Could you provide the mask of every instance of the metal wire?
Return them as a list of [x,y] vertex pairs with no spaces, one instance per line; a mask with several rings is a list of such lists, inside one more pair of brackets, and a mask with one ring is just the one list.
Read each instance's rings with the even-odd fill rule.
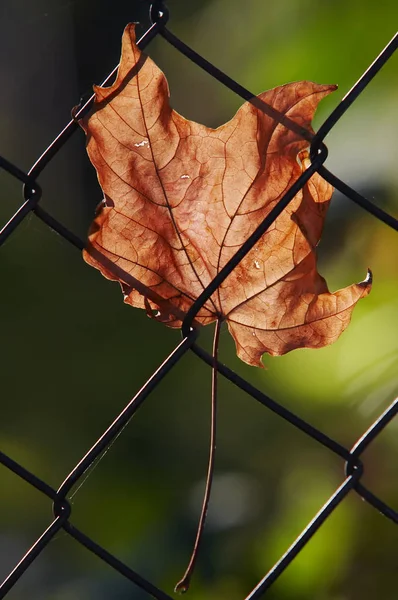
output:
[[[385,224],[398,231],[398,221],[330,172],[324,165],[328,152],[323,140],[392,55],[398,46],[398,34],[393,38],[327,119],[314,136],[261,101],[253,94],[194,51],[165,27],[170,14],[162,1],[157,0],[150,6],[150,17],[152,24],[137,44],[142,50],[157,34],[227,87],[311,142],[311,165],[290,188],[276,206],[201,294],[188,311],[182,326],[183,340],[163,363],[71,472],[57,491],[4,453],[0,452],[0,463],[19,477],[53,501],[54,518],[52,522],[5,580],[0,587],[0,599],[5,597],[14,585],[55,535],[61,529],[133,583],[157,600],[170,600],[170,596],[137,573],[73,525],[71,521],[71,506],[66,498],[71,489],[109,446],[152,391],[189,349],[202,361],[212,367],[213,359],[197,342],[199,331],[193,328],[195,317],[200,309],[265,232],[314,173],[317,172],[349,199],[359,205]],[[376,420],[351,449],[346,448],[266,395],[224,364],[218,362],[219,373],[269,410],[341,458],[345,463],[345,476],[342,483],[286,552],[245,599],[252,600],[260,598],[282,573],[350,491],[354,491],[372,506],[398,525],[398,513],[376,496],[362,484],[363,467],[361,456],[367,447],[396,415],[398,410],[398,399]],[[36,180],[77,129],[77,121],[91,108],[93,96],[76,110],[73,118],[38,159],[27,174],[4,158],[0,156],[0,167],[24,185],[24,202],[0,232],[0,246],[31,212],[81,251],[86,243],[42,208],[39,203],[43,192]],[[117,65],[101,85],[107,85],[117,70]]]

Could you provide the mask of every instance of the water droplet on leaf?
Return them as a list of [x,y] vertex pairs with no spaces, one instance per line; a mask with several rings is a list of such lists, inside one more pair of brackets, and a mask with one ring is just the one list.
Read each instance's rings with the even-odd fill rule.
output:
[[144,140],[142,141],[133,145],[136,147],[143,147],[149,144],[148,140]]

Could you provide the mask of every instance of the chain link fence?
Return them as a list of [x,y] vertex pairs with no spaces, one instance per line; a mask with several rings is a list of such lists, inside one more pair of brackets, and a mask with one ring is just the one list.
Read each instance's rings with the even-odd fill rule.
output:
[[[5,453],[0,452],[0,461],[4,466],[48,498],[53,504],[54,519],[0,586],[0,598],[4,598],[33,562],[59,531],[63,531],[156,600],[170,600],[171,597],[80,530],[72,522],[72,507],[68,498],[73,487],[80,482],[86,472],[109,447],[144,401],[187,352],[192,352],[211,368],[214,358],[199,345],[200,331],[191,328],[196,315],[201,308],[315,172],[317,172],[350,200],[393,229],[398,232],[398,221],[328,170],[325,166],[328,150],[324,143],[325,137],[389,59],[398,46],[398,34],[389,43],[322,125],[311,142],[311,165],[287,191],[279,203],[192,305],[182,325],[182,340],[76,466],[56,490]],[[224,364],[218,362],[218,373],[268,409],[340,458],[345,467],[345,476],[340,485],[279,560],[249,594],[245,600],[252,600],[262,597],[288,566],[336,508],[352,491],[393,522],[398,524],[398,513],[362,483],[363,465],[361,458],[364,451],[394,417],[398,410],[398,400],[394,401],[349,450],[266,395]],[[85,248],[85,242],[55,218],[40,205],[42,190],[37,180],[56,155],[78,128],[76,120],[88,112],[93,101],[93,96],[81,105],[72,119],[27,173],[1,156],[0,167],[23,184],[24,202],[0,232],[0,246],[27,217],[32,213],[79,250]],[[152,25],[140,39],[138,45],[142,49],[158,35],[201,68],[245,100],[253,102],[260,110],[268,110],[251,93],[185,44],[167,28],[168,10],[162,2],[154,2],[150,8]],[[102,84],[107,85],[115,75],[117,66]]]

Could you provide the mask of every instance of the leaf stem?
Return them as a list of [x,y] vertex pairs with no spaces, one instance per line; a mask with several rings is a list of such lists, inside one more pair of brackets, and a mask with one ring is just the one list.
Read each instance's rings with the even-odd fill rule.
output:
[[175,592],[184,593],[189,589],[191,579],[196,562],[206,520],[211,492],[213,477],[215,460],[217,421],[217,372],[218,351],[220,332],[222,320],[219,318],[216,323],[213,341],[213,347],[212,356],[213,360],[212,369],[211,415],[210,445],[208,467],[205,491],[203,501],[196,537],[190,561],[183,577],[175,587]]

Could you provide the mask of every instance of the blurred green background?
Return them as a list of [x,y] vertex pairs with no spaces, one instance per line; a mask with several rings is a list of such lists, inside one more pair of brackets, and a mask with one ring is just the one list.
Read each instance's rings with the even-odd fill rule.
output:
[[[107,281],[83,262],[79,252],[31,214],[1,249],[1,450],[56,488],[178,342],[181,335],[147,318],[144,312],[124,306],[118,285]],[[72,521],[85,533],[170,594],[183,572],[192,548],[203,490],[208,450],[210,402],[210,370],[191,354],[185,356],[150,397],[83,484],[72,495]],[[343,480],[343,461],[221,379],[218,451],[213,496],[203,544],[189,596],[192,600],[241,600],[249,593]],[[238,361],[226,330],[222,332],[220,358],[257,387],[349,448],[397,395],[398,339],[398,235],[336,192],[319,249],[320,270],[333,290],[364,278],[368,265],[374,272],[374,290],[355,310],[351,325],[336,344],[320,351],[299,350],[280,358],[265,357],[266,370],[253,369]],[[258,0],[169,0],[171,31],[254,93],[297,79],[339,84],[339,90],[321,104],[314,124],[317,128],[395,33],[398,16],[397,0],[372,1]],[[80,96],[101,80],[119,60],[121,32],[127,22],[140,20],[142,32],[148,26],[148,4],[143,0],[3,0],[0,4],[1,91],[0,98],[0,154],[27,170],[66,123]],[[396,600],[398,582],[397,527],[351,493],[265,596],[273,600]],[[392,58],[328,136],[328,168],[398,218],[397,56]],[[6,597],[12,600],[63,600],[142,599],[149,597],[64,534],[60,532]],[[102,194],[84,150],[84,134],[79,130],[40,176],[43,207],[83,237]],[[158,38],[147,50],[168,75],[173,106],[187,117],[215,127],[229,119],[242,101]],[[50,501],[0,465],[0,575],[3,579],[52,520]],[[392,422],[365,453],[365,484],[392,506],[398,508],[398,421]],[[8,173],[0,172],[0,224],[6,223],[21,203],[21,187]],[[212,330],[202,332],[201,343],[209,348]]]

